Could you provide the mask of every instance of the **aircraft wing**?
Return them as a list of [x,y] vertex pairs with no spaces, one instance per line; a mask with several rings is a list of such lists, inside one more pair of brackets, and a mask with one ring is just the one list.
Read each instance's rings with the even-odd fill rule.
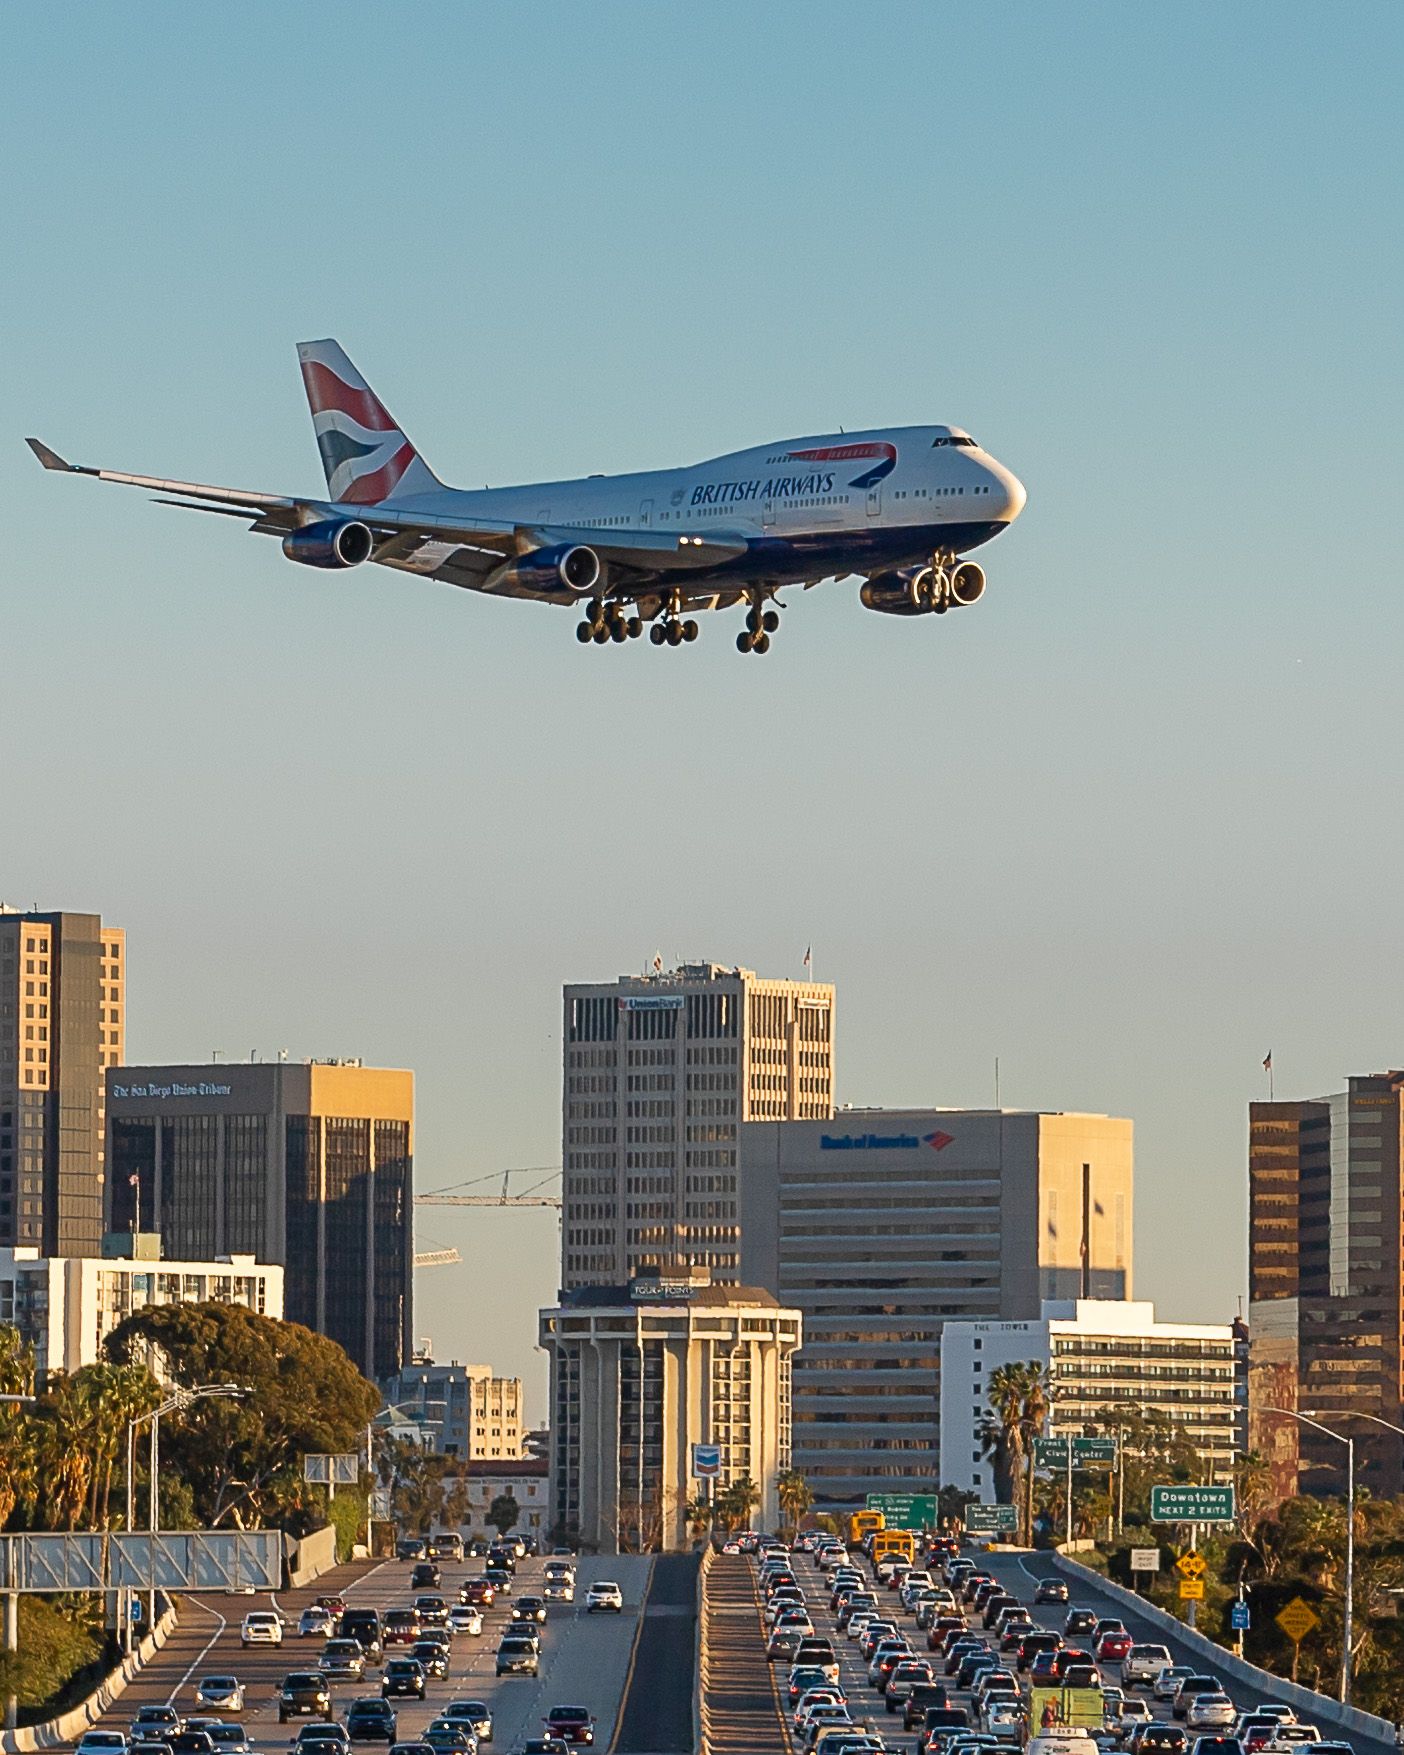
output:
[[482,584],[501,566],[537,548],[572,543],[586,543],[611,564],[643,576],[711,568],[746,551],[746,538],[738,533],[674,534],[645,529],[602,532],[592,527],[548,526],[396,507],[393,503],[353,506],[332,501],[279,495],[107,470],[70,463],[41,441],[31,437],[26,441],[44,468],[152,490],[160,503],[251,519],[254,532],[280,535],[320,519],[355,517],[379,536],[374,559],[409,570],[451,577],[456,584]]

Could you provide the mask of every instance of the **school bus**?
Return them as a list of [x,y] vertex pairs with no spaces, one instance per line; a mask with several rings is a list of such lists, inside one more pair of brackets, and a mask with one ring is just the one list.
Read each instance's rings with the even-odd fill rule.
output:
[[875,1567],[883,1558],[894,1557],[911,1564],[915,1562],[915,1537],[912,1531],[901,1529],[884,1529],[874,1534],[871,1557]]
[[864,1536],[884,1529],[886,1517],[882,1511],[868,1509],[853,1512],[849,1518],[849,1546],[861,1546]]

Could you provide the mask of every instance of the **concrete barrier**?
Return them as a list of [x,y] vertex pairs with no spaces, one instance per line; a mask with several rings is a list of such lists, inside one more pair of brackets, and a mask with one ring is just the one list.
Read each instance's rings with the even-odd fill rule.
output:
[[707,1691],[710,1684],[709,1614],[706,1593],[708,1575],[715,1558],[715,1551],[709,1541],[703,1553],[698,1575],[697,1594],[696,1646],[694,1676],[693,1741],[700,1755],[711,1755],[710,1716]]
[[1241,1658],[1144,1598],[1059,1552],[1051,1554],[1054,1564],[1071,1580],[1089,1583],[1157,1625],[1212,1663],[1214,1672],[1231,1677],[1289,1705],[1311,1721],[1333,1725],[1394,1746],[1397,1729],[1391,1721],[1342,1704],[1304,1686],[1292,1683]]
[[177,1622],[174,1606],[167,1600],[167,1606],[151,1633],[141,1641],[137,1648],[106,1676],[95,1691],[77,1706],[53,1719],[34,1725],[0,1733],[0,1749],[8,1755],[26,1755],[74,1741],[100,1717],[146,1664],[166,1643]]
[[336,1565],[336,1528],[328,1525],[288,1545],[286,1556],[287,1588],[296,1589],[305,1586]]

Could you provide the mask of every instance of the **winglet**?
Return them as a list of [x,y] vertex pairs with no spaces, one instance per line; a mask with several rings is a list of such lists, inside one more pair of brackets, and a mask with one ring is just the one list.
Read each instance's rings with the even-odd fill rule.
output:
[[32,437],[27,437],[26,442],[43,467],[48,470],[55,470],[73,473],[74,467],[41,441]]

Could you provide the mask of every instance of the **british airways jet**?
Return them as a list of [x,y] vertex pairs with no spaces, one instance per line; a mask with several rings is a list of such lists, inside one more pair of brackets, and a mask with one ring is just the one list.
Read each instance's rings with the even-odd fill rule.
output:
[[1020,481],[959,427],[925,426],[816,436],[756,447],[683,468],[475,491],[451,489],[438,480],[335,340],[301,343],[298,353],[328,487],[327,498],[285,497],[71,465],[37,439],[27,441],[44,467],[153,490],[160,503],[249,519],[252,531],[278,536],[288,559],[318,568],[343,569],[368,561],[476,591],[578,608],[579,642],[603,644],[639,638],[647,623],[652,644],[677,646],[697,639],[696,612],[747,605],[739,651],[765,653],[779,624],[777,591],[838,576],[862,575],[862,605],[885,614],[916,616],[974,604],[986,591],[985,569],[963,555],[993,539],[1018,517],[1027,497]]

